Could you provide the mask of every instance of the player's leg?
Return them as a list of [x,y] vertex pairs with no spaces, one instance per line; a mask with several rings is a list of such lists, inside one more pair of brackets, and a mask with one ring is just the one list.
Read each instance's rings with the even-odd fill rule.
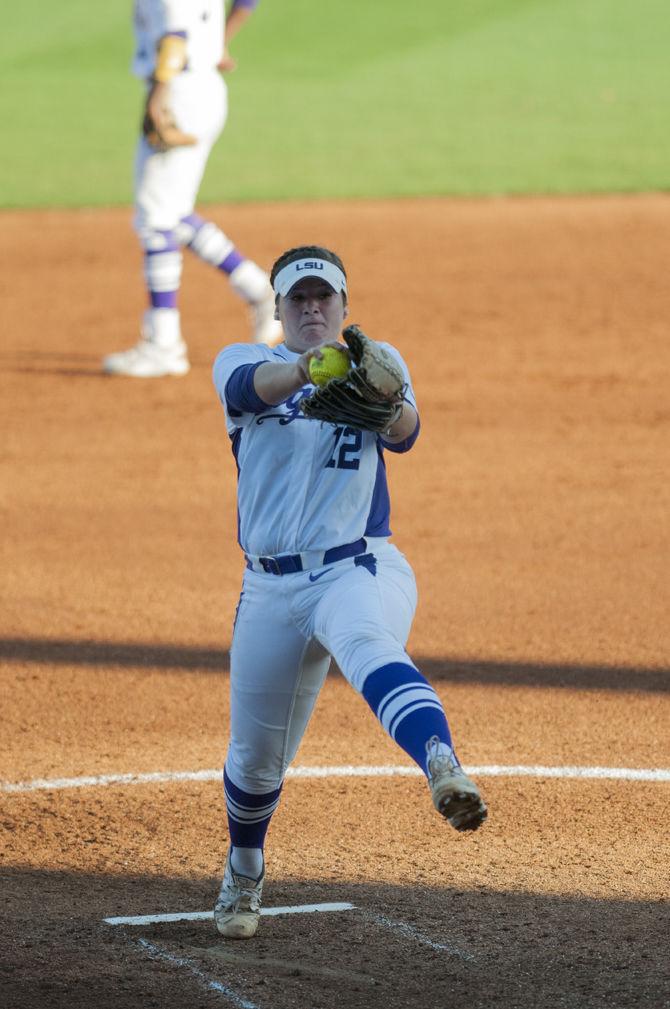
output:
[[248,573],[237,614],[231,653],[231,683],[230,740],[224,768],[224,788],[231,846],[221,889],[215,910],[215,919],[219,933],[232,938],[249,938],[257,929],[264,872],[264,844],[271,817],[278,806],[286,769],[297,751],[328,669],[330,657],[318,642],[308,642],[294,626],[289,611],[285,587],[272,577]]
[[395,547],[385,543],[364,564],[361,558],[327,588],[315,614],[315,632],[331,652],[348,680],[363,696],[387,733],[421,768],[427,776],[436,808],[458,830],[476,829],[486,817],[486,808],[475,785],[463,772],[454,750],[446,714],[437,693],[411,660],[405,648],[416,606],[416,591],[414,577],[409,564]]
[[186,345],[182,337],[178,300],[181,282],[183,253],[176,229],[179,218],[195,197],[211,145],[207,143],[173,149],[165,152],[155,152],[142,137],[138,144],[135,163],[136,193],[134,225],[143,253],[143,271],[148,304],[143,316],[140,341],[130,350],[106,356],[103,362],[104,370],[109,373],[143,377],[159,377],[165,375],[184,375],[189,369]]
[[136,206],[134,224],[143,252],[143,271],[148,304],[143,316],[139,342],[128,350],[108,355],[102,362],[105,372],[136,377],[159,377],[165,375],[184,375],[189,369],[186,345],[182,338],[178,300],[182,271],[182,250],[172,225],[173,207],[180,194],[190,165],[191,174],[203,155],[198,158],[195,148],[184,148],[162,153],[154,152],[142,137],[137,146],[135,167],[136,185]]
[[194,212],[182,218],[177,229],[179,240],[202,260],[215,267],[228,278],[233,291],[249,305],[252,319],[252,339],[256,342],[272,345],[281,338],[281,325],[274,317],[274,297],[267,273],[252,260],[244,255],[217,225]]

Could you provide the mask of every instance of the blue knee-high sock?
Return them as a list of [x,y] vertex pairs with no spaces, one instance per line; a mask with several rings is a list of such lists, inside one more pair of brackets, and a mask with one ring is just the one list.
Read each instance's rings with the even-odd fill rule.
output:
[[281,787],[266,793],[250,793],[236,786],[229,777],[224,767],[224,787],[230,838],[233,847],[254,848],[263,848],[266,834],[272,816],[279,803]]
[[406,663],[390,663],[372,672],[365,680],[362,690],[363,696],[387,732],[426,773],[426,743],[434,735],[441,741],[451,748],[451,737],[445,713],[440,700],[432,687],[417,669]]

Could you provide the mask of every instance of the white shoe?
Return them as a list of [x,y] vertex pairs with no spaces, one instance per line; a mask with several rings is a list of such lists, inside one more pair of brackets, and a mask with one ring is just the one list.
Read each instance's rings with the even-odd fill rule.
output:
[[190,369],[186,344],[181,340],[169,347],[163,347],[143,337],[136,345],[128,350],[107,355],[102,361],[103,371],[108,374],[122,375],[142,378],[185,375]]
[[271,288],[261,302],[251,303],[252,325],[252,338],[255,343],[262,343],[272,347],[283,339],[282,323],[274,318],[275,306],[274,295]]
[[257,930],[260,918],[261,897],[264,878],[264,869],[258,879],[253,879],[234,873],[231,866],[230,851],[227,860],[222,884],[214,909],[214,919],[218,932],[225,937],[239,939],[247,939],[253,937]]
[[487,809],[474,782],[469,779],[458,763],[452,751],[435,736],[426,743],[428,758],[427,765],[431,795],[436,809],[458,831],[477,830],[487,818]]

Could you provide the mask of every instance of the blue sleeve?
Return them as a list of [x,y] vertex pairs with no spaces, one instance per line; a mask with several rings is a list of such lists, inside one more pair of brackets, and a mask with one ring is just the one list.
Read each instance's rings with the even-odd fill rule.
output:
[[413,432],[406,438],[402,442],[392,443],[385,441],[381,436],[379,439],[384,449],[396,453],[405,453],[411,449],[418,437],[420,430],[420,421],[417,416],[417,423]]
[[252,10],[256,8],[258,4],[259,0],[233,0],[231,7],[231,12],[236,8],[241,7],[246,8]]
[[238,416],[244,413],[264,413],[271,405],[266,403],[256,393],[254,385],[254,376],[256,369],[265,361],[260,361],[250,364],[244,364],[235,369],[226,383],[224,393],[227,410],[231,417]]

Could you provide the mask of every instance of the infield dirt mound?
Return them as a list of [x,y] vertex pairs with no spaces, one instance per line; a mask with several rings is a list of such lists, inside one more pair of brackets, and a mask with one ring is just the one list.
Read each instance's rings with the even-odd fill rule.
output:
[[[409,649],[444,699],[463,763],[668,767],[668,449],[670,198],[374,202],[217,207],[207,211],[247,253],[266,265],[292,244],[319,241],[341,253],[350,276],[351,321],[397,346],[411,367],[422,418],[422,436],[408,457],[388,460],[395,538],[416,569],[420,600]],[[210,781],[1,795],[3,886],[3,996],[9,1006],[206,1006],[223,999],[173,958],[191,961],[262,1009],[434,1006],[560,1009],[657,1009],[667,996],[665,856],[667,785],[510,778],[481,780],[491,819],[472,839],[445,830],[420,779],[290,781],[268,837],[268,904],[350,900],[360,909],[351,915],[264,919],[258,940],[241,948],[219,945],[210,923],[155,926],[139,933],[102,924],[103,916],[207,909],[213,903],[226,848],[221,789]],[[0,360],[3,492],[1,777],[6,780],[221,767],[227,732],[226,655],[243,565],[235,540],[235,468],[209,371],[221,345],[248,337],[244,310],[215,271],[186,258],[182,310],[193,369],[184,379],[145,381],[102,377],[101,357],[135,342],[143,303],[141,265],[127,210],[2,214],[4,336]],[[330,677],[299,755],[301,764],[393,764],[400,758],[359,698],[337,677]],[[166,950],[173,960],[152,958],[138,936]]]

